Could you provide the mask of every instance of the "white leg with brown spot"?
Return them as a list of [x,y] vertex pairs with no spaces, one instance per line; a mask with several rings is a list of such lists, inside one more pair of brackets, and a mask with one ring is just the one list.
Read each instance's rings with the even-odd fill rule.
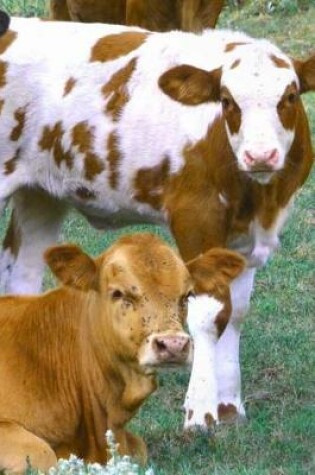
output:
[[241,377],[239,359],[239,350],[241,323],[249,308],[251,294],[253,289],[255,273],[255,269],[251,268],[246,270],[237,278],[231,283],[232,314],[229,322],[225,330],[219,340],[216,346],[216,367],[218,390],[218,411],[219,419],[223,422],[232,422],[238,419],[244,419],[245,415],[245,410],[241,400]]
[[188,430],[196,427],[207,430],[212,428],[217,418],[217,384],[215,370],[215,349],[217,341],[217,328],[215,322],[217,315],[222,308],[222,303],[206,295],[202,295],[195,298],[190,299],[188,310],[188,326],[194,342],[194,353],[192,369],[188,388],[184,404],[185,416],[184,429]]
[[43,254],[46,248],[56,242],[66,210],[65,205],[41,191],[29,189],[21,189],[13,196],[14,224],[11,234],[5,242],[5,246],[0,257],[0,280],[1,290],[7,293],[16,293],[20,294],[39,293],[41,289],[44,267]]

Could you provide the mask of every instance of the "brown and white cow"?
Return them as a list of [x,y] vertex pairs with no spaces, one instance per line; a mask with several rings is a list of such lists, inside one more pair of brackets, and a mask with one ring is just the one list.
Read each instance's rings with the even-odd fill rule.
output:
[[111,0],[50,0],[50,7],[51,18],[57,20],[69,20],[85,22],[99,22],[139,26],[145,28],[155,31],[168,31],[174,29],[179,29],[185,31],[200,31],[204,28],[214,28],[224,4],[224,0]]
[[214,249],[184,265],[177,253],[153,234],[135,234],[121,239],[96,259],[91,258],[75,245],[66,245],[50,248],[45,255],[48,265],[64,285],[40,296],[9,296],[0,298],[0,469],[9,472],[22,472],[26,467],[26,456],[30,457],[31,463],[44,471],[56,462],[56,457],[68,457],[72,452],[88,461],[101,462],[106,461],[105,433],[108,428],[112,430],[123,454],[130,454],[146,462],[146,447],[144,441],[124,429],[125,424],[132,418],[142,403],[156,388],[156,369],[174,367],[187,363],[191,353],[190,336],[182,329],[187,315],[188,298],[195,292],[214,292],[211,332],[217,335],[220,327],[220,312],[228,301],[218,295],[244,268],[244,259],[232,251]]
[[[208,314],[208,294],[198,298],[189,313],[190,329],[196,340],[209,341],[202,351],[210,366],[195,365],[186,401],[186,427],[197,425],[206,426],[205,413],[223,419],[233,414],[245,415],[240,395],[240,375],[238,353],[241,321],[248,308],[256,267],[263,264],[278,244],[278,237],[295,194],[308,176],[313,158],[310,133],[301,95],[315,88],[314,56],[304,61],[291,59],[268,41],[251,38],[239,32],[208,30],[198,35],[182,32],[158,33],[112,25],[45,22],[35,19],[12,19],[11,30],[0,39],[1,60],[0,65],[0,204],[12,197],[14,215],[6,237],[0,263],[1,283],[8,293],[40,292],[43,268],[42,251],[57,239],[60,225],[69,206],[74,206],[94,225],[108,229],[134,223],[152,222],[168,224],[183,258],[187,261],[214,247],[225,246],[239,251],[248,259],[248,268],[231,284],[233,315],[216,347],[215,354],[210,350],[212,341],[203,324]],[[212,392],[195,390],[205,377]]]

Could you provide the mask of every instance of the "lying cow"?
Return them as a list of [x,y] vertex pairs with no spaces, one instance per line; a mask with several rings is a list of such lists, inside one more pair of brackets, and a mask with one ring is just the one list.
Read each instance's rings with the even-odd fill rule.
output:
[[200,31],[204,28],[215,27],[218,18],[224,4],[224,0],[50,0],[50,6],[51,18],[57,20],[69,20],[85,22],[94,22],[113,23],[140,26],[155,31],[168,31],[174,29],[178,29],[186,31]]
[[124,237],[96,259],[91,258],[74,245],[66,245],[50,248],[45,255],[48,265],[64,286],[39,296],[10,296],[0,298],[0,470],[19,472],[26,468],[26,456],[30,457],[31,463],[44,471],[56,462],[56,457],[68,457],[72,452],[88,461],[106,462],[105,431],[110,428],[114,433],[122,454],[137,456],[143,463],[146,459],[146,447],[143,440],[124,429],[125,424],[132,418],[142,403],[156,388],[155,369],[184,365],[189,359],[191,351],[190,339],[182,326],[186,319],[188,298],[194,292],[210,292],[218,297],[212,299],[214,312],[210,315],[212,335],[218,335],[222,310],[228,301],[220,294],[244,267],[244,258],[231,251],[214,249],[184,265],[177,253],[155,236],[147,233]]
[[[74,206],[95,226],[107,229],[133,223],[151,222],[168,224],[185,262],[213,247],[225,246],[238,250],[247,258],[249,266],[232,285],[232,317],[216,348],[215,364],[211,355],[206,356],[212,363],[207,377],[213,392],[204,391],[202,401],[191,385],[186,405],[186,427],[197,425],[206,426],[210,413],[214,420],[245,415],[241,401],[238,351],[241,321],[248,308],[256,267],[265,263],[278,244],[278,235],[283,225],[293,198],[309,174],[313,157],[309,127],[300,95],[315,88],[315,56],[304,61],[291,59],[266,40],[253,39],[239,32],[208,30],[199,35],[181,32],[157,33],[111,25],[44,22],[37,19],[12,19],[11,30],[0,39],[1,58],[0,67],[0,203],[4,206],[7,199],[13,197],[13,218],[6,237],[0,264],[0,274],[6,291],[16,293],[39,292],[41,287],[44,249],[56,241],[60,225],[69,206]],[[190,318],[193,333],[208,312],[208,296],[203,296]],[[192,376],[195,382],[204,370],[204,366]]]

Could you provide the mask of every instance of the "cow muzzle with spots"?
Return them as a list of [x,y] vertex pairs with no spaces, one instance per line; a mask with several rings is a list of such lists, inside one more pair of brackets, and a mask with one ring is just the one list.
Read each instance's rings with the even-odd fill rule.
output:
[[183,332],[171,334],[169,333],[157,333],[150,336],[146,344],[140,360],[140,364],[146,367],[169,367],[187,364],[191,362],[192,356],[191,352],[192,350],[192,344],[189,335]]

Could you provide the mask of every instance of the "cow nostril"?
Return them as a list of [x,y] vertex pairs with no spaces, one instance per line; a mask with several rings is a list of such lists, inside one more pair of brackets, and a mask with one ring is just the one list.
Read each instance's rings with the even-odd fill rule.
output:
[[270,151],[268,156],[267,157],[266,161],[268,164],[275,165],[277,162],[279,157],[279,153],[278,153],[277,149],[274,149]]
[[177,335],[179,336],[168,336],[158,337],[154,338],[152,344],[153,350],[159,358],[166,360],[175,361],[173,360],[184,358],[189,354],[190,344],[190,338],[188,337]]
[[244,154],[244,160],[247,165],[251,165],[255,162],[255,158],[251,155],[249,151],[245,151]]
[[167,350],[167,346],[164,342],[164,341],[160,339],[157,339],[154,341],[156,349],[158,352],[162,352]]
[[262,151],[258,153],[251,152],[247,149],[244,153],[244,160],[245,164],[253,169],[253,168],[257,167],[274,166],[276,165],[279,159],[279,153],[278,151],[275,147],[274,149],[265,151]]

